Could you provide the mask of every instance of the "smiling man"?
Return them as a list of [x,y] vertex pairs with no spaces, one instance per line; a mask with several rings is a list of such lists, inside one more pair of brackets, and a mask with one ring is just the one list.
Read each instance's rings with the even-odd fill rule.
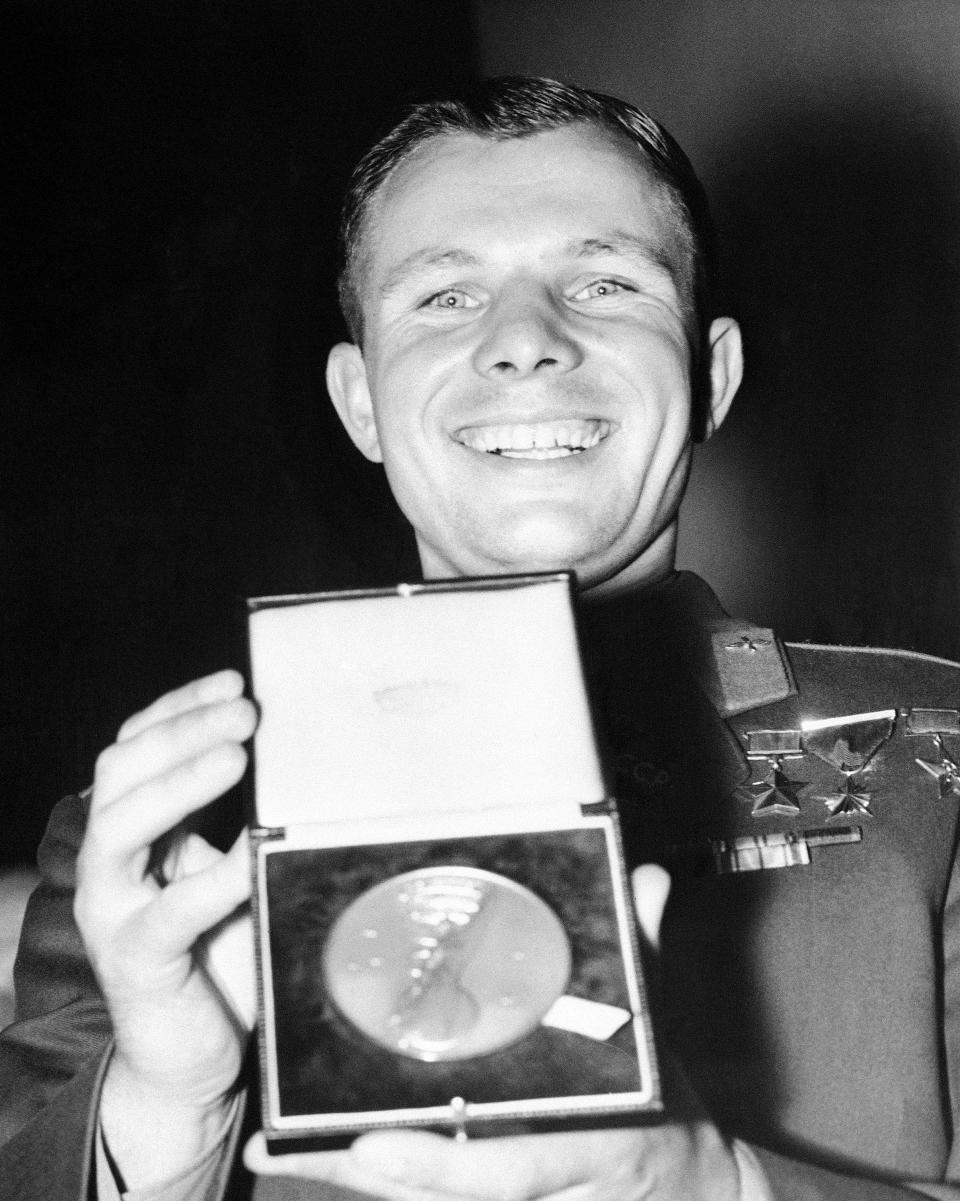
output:
[[358,165],[344,210],[343,308],[353,339],[330,352],[328,391],[357,447],[384,466],[397,501],[414,528],[426,578],[574,568],[582,591],[583,654],[635,874],[638,913],[661,977],[657,1020],[668,1110],[657,1125],[484,1139],[462,1145],[421,1131],[367,1133],[345,1151],[267,1157],[261,1135],[245,1140],[246,1048],[254,1017],[248,863],[244,837],[224,856],[187,831],[190,817],[240,779],[257,714],[230,670],[192,683],[131,718],[98,761],[93,790],[58,805],[39,856],[44,879],[30,907],[20,957],[20,1020],[0,1040],[3,1098],[0,1197],[160,1201],[343,1196],[349,1190],[400,1199],[738,1201],[960,1197],[960,1151],[954,1151],[960,1072],[960,911],[955,854],[960,828],[960,666],[911,653],[781,644],[772,632],[726,616],[704,583],[673,569],[677,518],[694,444],[722,421],[741,377],[738,325],[713,311],[711,236],[701,189],[683,153],[657,123],[622,101],[544,80],[507,79],[411,112]]
[[[496,573],[575,566],[583,586],[611,592],[661,577],[672,568],[678,507],[688,472],[692,442],[690,388],[702,334],[693,311],[694,256],[688,231],[678,224],[677,202],[626,133],[580,123],[504,141],[462,131],[418,145],[387,177],[364,213],[347,279],[362,318],[362,342],[332,350],[327,383],[341,417],[363,454],[383,462],[395,497],[415,530],[424,572],[429,576]],[[703,349],[712,370],[709,427],[720,423],[740,379],[739,330],[730,318],[711,322]]]

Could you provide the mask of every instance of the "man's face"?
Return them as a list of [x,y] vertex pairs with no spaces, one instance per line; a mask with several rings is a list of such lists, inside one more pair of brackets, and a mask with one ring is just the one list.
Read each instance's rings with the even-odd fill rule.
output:
[[574,568],[584,586],[651,578],[672,564],[675,516],[689,468],[691,363],[682,286],[682,259],[667,198],[635,150],[586,125],[498,142],[467,134],[437,137],[395,170],[373,202],[364,245],[362,296],[365,328],[363,351],[342,345],[333,351],[328,377],[332,396],[354,439],[368,457],[383,461],[395,497],[414,529],[427,578]]

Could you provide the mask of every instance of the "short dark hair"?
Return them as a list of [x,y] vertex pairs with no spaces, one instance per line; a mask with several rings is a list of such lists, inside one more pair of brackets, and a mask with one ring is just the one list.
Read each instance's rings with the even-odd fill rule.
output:
[[704,190],[682,148],[659,122],[631,104],[603,93],[539,77],[503,76],[476,83],[458,97],[416,104],[364,154],[353,172],[342,206],[340,233],[342,267],[338,282],[340,304],[350,335],[359,344],[364,336],[361,297],[361,248],[371,203],[392,172],[422,145],[438,136],[466,132],[497,140],[509,140],[576,124],[591,124],[614,135],[627,138],[639,148],[672,204],[688,273],[685,290],[696,353],[711,319],[717,277],[715,237]]

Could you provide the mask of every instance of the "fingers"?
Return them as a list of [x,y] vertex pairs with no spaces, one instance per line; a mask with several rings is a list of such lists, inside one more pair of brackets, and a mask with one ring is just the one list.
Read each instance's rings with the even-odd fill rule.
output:
[[[223,742],[162,773],[131,786],[114,798],[108,799],[95,792],[83,853],[85,863],[102,870],[126,867],[157,839],[172,829],[187,816],[223,793],[242,777],[247,759],[246,752],[239,743]],[[132,775],[139,775],[147,769],[134,762],[126,770]]]
[[351,1156],[370,1173],[428,1192],[507,1201],[530,1201],[582,1185],[604,1175],[616,1151],[612,1144],[627,1137],[633,1143],[637,1136],[632,1132],[600,1130],[596,1131],[485,1139],[459,1143],[443,1136],[420,1131],[379,1131],[364,1135],[351,1146]]
[[291,1177],[301,1180],[322,1181],[337,1188],[347,1189],[377,1197],[389,1197],[391,1201],[430,1201],[434,1195],[421,1188],[409,1187],[370,1171],[356,1160],[351,1150],[322,1152],[296,1152],[279,1155],[268,1155],[264,1134],[256,1133],[245,1146],[243,1160],[248,1170],[258,1175]]
[[150,726],[194,709],[239,697],[243,690],[243,677],[236,671],[224,670],[194,681],[163,696],[145,709],[130,717],[121,727],[116,742],[125,742]]
[[122,925],[135,919],[138,933],[160,957],[190,946],[200,934],[229,915],[248,896],[247,867],[243,854],[223,857],[197,840],[181,841],[167,857],[168,880],[176,880],[176,885],[160,891],[148,870],[151,847],[192,813],[229,789],[242,775],[248,758],[241,743],[251,735],[256,723],[255,706],[238,694],[243,679],[230,670],[212,675],[167,695],[123,726],[121,739],[99,756],[88,824],[78,859],[75,913],[91,954],[105,964],[116,957],[109,949]]
[[652,950],[658,953],[660,948],[660,929],[663,915],[669,895],[671,883],[669,875],[662,867],[654,864],[646,864],[635,869],[632,875],[635,908],[642,935]]
[[202,856],[206,861],[202,868],[180,878],[163,889],[142,915],[144,937],[156,954],[171,958],[191,946],[203,935],[232,914],[250,896],[249,865],[243,856],[235,853],[224,855],[197,838],[190,841],[198,848],[191,853],[196,861],[200,856],[199,846],[205,848]]
[[192,683],[164,697],[122,726],[120,740],[103,752],[97,762],[89,822],[81,858],[81,872],[85,880],[122,870],[142,876],[147,848],[191,813],[204,806],[235,784],[244,773],[247,757],[241,744],[250,737],[256,724],[256,710],[250,701],[239,695],[243,680],[237,672],[226,671]]
[[[260,1175],[297,1177],[307,1179],[320,1179],[342,1186],[349,1186],[355,1183],[351,1178],[351,1151],[309,1152],[294,1152],[281,1155],[269,1155],[266,1140],[262,1132],[258,1132],[248,1142],[244,1150],[244,1163],[248,1170]],[[355,1177],[358,1168],[353,1165],[352,1172]]]
[[[254,943],[252,921],[249,906],[244,905],[213,929],[198,944],[198,955],[205,971],[219,993],[223,997],[240,1029],[250,1031],[255,1024],[257,1009],[257,987],[254,956]],[[245,830],[228,853],[228,857],[232,862],[231,870],[239,872],[238,885],[249,893],[249,845]]]
[[175,832],[169,841],[162,867],[162,879],[169,884],[202,871],[220,859],[223,854],[198,835],[181,829]]
[[[224,857],[223,853],[210,845],[205,839],[194,833],[187,833],[173,842],[163,866],[164,878],[169,882],[175,882],[204,870]],[[227,855],[231,859],[235,870],[240,870],[249,884],[249,841],[248,832],[245,827],[236,838]]]
[[148,780],[156,779],[226,743],[241,743],[251,735],[256,723],[256,711],[251,701],[238,697],[193,708],[144,727],[140,732],[112,745],[99,756],[96,767],[92,811],[100,809],[117,797]]

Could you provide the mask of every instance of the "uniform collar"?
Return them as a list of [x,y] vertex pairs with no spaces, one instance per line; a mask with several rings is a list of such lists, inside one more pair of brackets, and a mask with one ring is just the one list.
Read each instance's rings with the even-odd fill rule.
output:
[[732,618],[724,611],[712,589],[699,577],[689,572],[677,572],[660,586],[677,648],[685,669],[696,681],[719,715],[726,719],[796,694],[796,684],[783,646],[772,630],[741,619]]
[[730,618],[711,589],[699,576],[682,570],[638,592],[583,606],[581,616],[586,642],[596,660],[592,667],[602,673],[618,672],[642,686],[661,687],[676,675],[678,666],[686,677],[694,681],[720,717],[726,719],[796,694],[796,687],[785,650],[772,630],[741,619]]

